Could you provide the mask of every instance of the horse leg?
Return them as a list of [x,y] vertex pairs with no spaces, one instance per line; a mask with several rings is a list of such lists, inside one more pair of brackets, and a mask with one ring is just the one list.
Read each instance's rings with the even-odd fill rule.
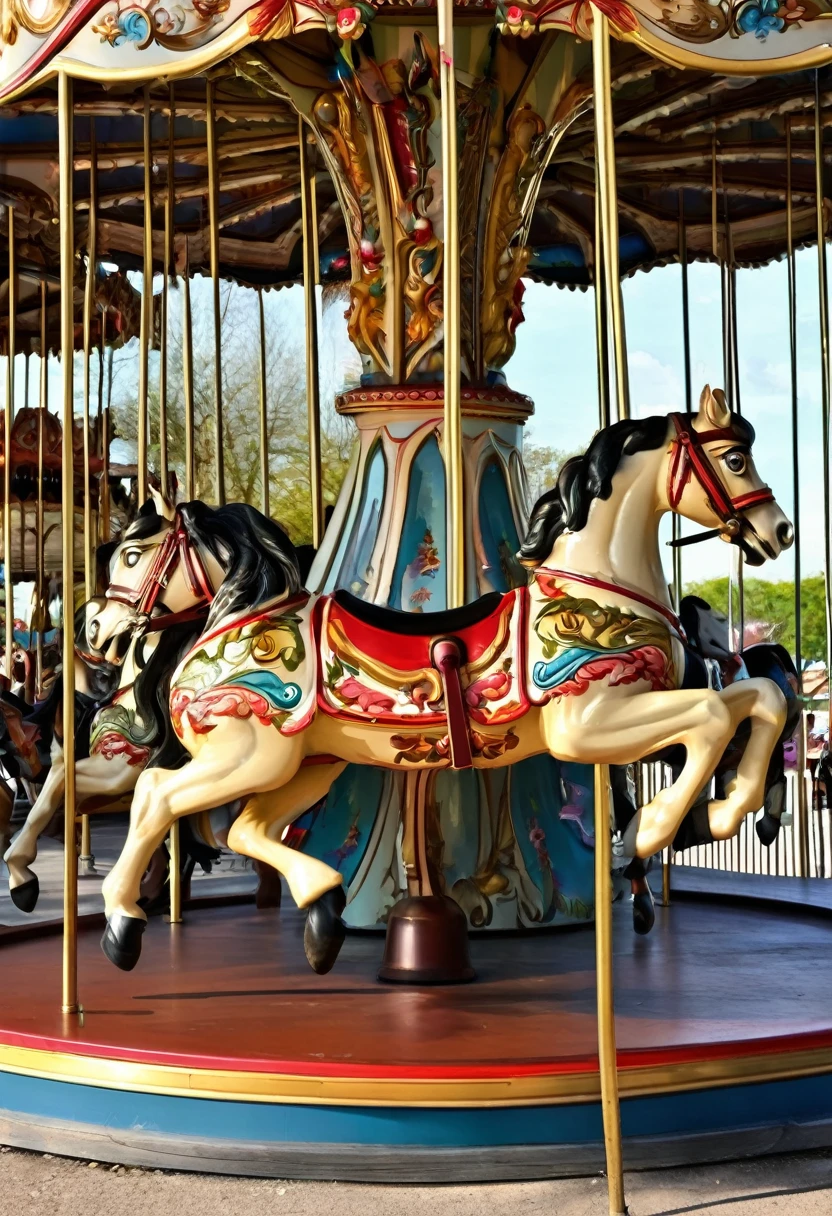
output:
[[4,779],[0,777],[0,857],[4,854],[11,842],[11,821],[14,805],[14,791]]
[[686,747],[686,761],[674,785],[658,791],[654,798],[634,816],[625,834],[624,845],[627,855],[648,858],[671,843],[682,820],[713,771],[734,732],[734,718],[721,694],[711,690],[681,690],[638,693],[599,685],[597,691],[551,703],[543,712],[543,728],[547,746],[555,757],[586,763],[629,764],[678,743]]
[[773,681],[755,678],[736,682],[719,694],[732,714],[736,728],[745,718],[750,720],[750,734],[735,775],[726,785],[726,799],[709,803],[708,816],[711,833],[715,839],[727,839],[735,834],[746,814],[759,810],[765,803],[766,781],[772,754],[785,724],[787,709],[784,695]]
[[229,832],[228,847],[272,866],[284,875],[298,907],[309,909],[304,936],[304,948],[310,965],[321,975],[333,967],[345,935],[341,914],[346,903],[340,872],[281,843],[280,837],[286,827],[327,793],[331,785],[345,766],[341,763],[304,767],[283,787],[254,795],[247,802]]
[[236,800],[241,794],[256,793],[287,784],[299,769],[303,745],[301,736],[281,737],[251,719],[222,718],[207,737],[193,744],[196,754],[190,763],[177,770],[147,769],[139,776],[131,810],[129,833],[118,860],[102,885],[108,924],[102,943],[105,953],[119,967],[130,971],[138,960],[146,916],[138,904],[141,879],[154,852],[176,819]]
[[[23,911],[31,912],[36,905],[39,894],[39,880],[30,867],[37,858],[38,839],[62,804],[64,793],[64,773],[63,754],[54,755],[51,768],[43,787],[22,828],[4,859],[9,869],[10,894],[15,905]],[[116,797],[127,793],[135,783],[138,770],[120,758],[108,759],[100,755],[93,755],[78,761],[76,768],[76,803],[81,806],[85,800],[96,796]]]

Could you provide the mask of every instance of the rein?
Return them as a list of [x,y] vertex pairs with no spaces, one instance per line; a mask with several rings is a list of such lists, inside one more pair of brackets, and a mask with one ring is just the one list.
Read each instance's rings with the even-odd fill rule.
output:
[[667,493],[669,506],[674,512],[678,511],[685,488],[693,477],[705,492],[711,507],[723,526],[696,536],[670,542],[672,548],[695,543],[726,532],[731,536],[739,535],[741,526],[740,515],[753,507],[774,501],[774,495],[767,485],[731,499],[714,464],[703,445],[709,442],[739,440],[733,428],[722,428],[696,432],[686,416],[679,413],[671,413],[676,433],[669,465]]
[[164,625],[148,620],[147,633],[168,628],[185,620],[196,620],[201,613],[206,613],[214,595],[208,575],[198,550],[193,546],[178,509],[172,526],[158,550],[151,566],[138,588],[111,584],[104,593],[108,600],[119,602],[136,609],[139,615],[149,618],[161,593],[167,586],[172,572],[181,563],[189,591],[199,602],[193,608],[163,617]]

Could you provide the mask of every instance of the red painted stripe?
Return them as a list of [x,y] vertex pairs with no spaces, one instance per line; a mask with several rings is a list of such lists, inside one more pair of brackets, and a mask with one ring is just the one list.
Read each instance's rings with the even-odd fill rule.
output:
[[[109,1059],[187,1068],[208,1068],[232,1071],[351,1079],[430,1080],[504,1080],[516,1077],[543,1076],[564,1076],[598,1072],[597,1056],[510,1063],[493,1062],[467,1065],[439,1065],[355,1064],[221,1056],[205,1054],[139,1050],[130,1047],[96,1043],[79,1038],[70,1040],[44,1035],[0,1030],[0,1041],[3,1045]],[[641,1068],[785,1054],[832,1048],[832,1029],[759,1039],[688,1045],[657,1050],[618,1049],[618,1065],[622,1072]]]

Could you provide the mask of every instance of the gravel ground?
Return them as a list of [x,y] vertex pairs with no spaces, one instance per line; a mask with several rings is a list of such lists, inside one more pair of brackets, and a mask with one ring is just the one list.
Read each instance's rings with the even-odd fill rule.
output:
[[[539,1212],[548,1216],[608,1216],[605,1179],[574,1179],[546,1182],[432,1187],[290,1182],[244,1179],[111,1166],[5,1149],[0,1150],[0,1213],[4,1216],[219,1216],[320,1216],[482,1216],[522,1216]],[[832,1216],[832,1152],[819,1152],[761,1160],[627,1175],[626,1184],[631,1216],[709,1216]]]

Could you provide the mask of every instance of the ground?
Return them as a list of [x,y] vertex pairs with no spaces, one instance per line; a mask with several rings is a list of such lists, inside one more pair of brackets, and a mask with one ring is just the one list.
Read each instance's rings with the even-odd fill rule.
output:
[[[4,1216],[265,1216],[321,1216],[483,1216],[545,1216],[608,1216],[605,1178],[523,1183],[432,1187],[289,1182],[233,1178],[118,1167],[4,1149],[0,1158],[0,1213]],[[645,1172],[625,1177],[630,1216],[710,1216],[832,1216],[832,1150],[704,1167]]]

